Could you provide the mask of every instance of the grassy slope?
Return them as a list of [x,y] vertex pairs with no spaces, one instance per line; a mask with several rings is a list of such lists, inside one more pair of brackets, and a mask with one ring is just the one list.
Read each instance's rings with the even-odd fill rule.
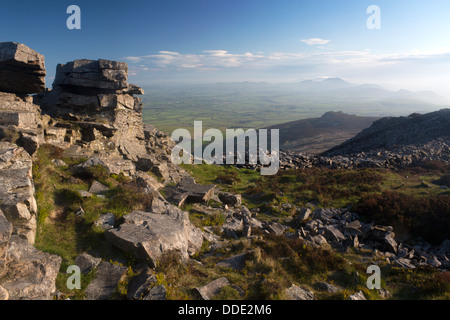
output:
[[[315,290],[318,299],[346,299],[350,294],[362,290],[369,298],[380,299],[378,293],[368,290],[365,285],[367,277],[365,271],[370,260],[364,251],[358,252],[337,253],[306,247],[300,240],[288,240],[282,237],[256,233],[260,239],[250,240],[243,238],[236,240],[231,239],[211,255],[208,249],[209,244],[205,242],[202,251],[195,256],[202,264],[181,265],[173,256],[168,255],[156,268],[158,283],[166,285],[169,299],[196,299],[194,288],[205,284],[219,277],[226,276],[233,285],[224,288],[216,298],[221,299],[284,299],[283,290],[294,283],[311,288],[316,281],[326,281],[343,288],[337,295]],[[119,218],[138,206],[140,201],[127,193],[126,182],[118,177],[110,177],[100,170],[94,171],[90,177],[73,177],[68,167],[55,167],[49,160],[58,156],[58,151],[43,147],[39,151],[33,172],[36,185],[36,195],[39,211],[38,233],[35,246],[43,251],[55,253],[63,257],[63,263],[57,281],[57,289],[73,299],[82,299],[84,290],[95,274],[93,272],[82,277],[82,290],[69,291],[65,285],[68,276],[65,272],[68,265],[73,264],[76,255],[86,251],[96,256],[132,267],[137,263],[133,257],[125,255],[108,244],[101,231],[91,227],[101,213],[112,212]],[[217,178],[223,182],[218,185],[220,189],[244,194],[244,202],[250,207],[261,207],[264,212],[259,215],[262,219],[288,221],[291,213],[282,209],[272,209],[282,203],[302,204],[314,199],[313,194],[301,192],[296,195],[295,190],[302,185],[314,186],[313,181],[329,176],[329,172],[309,172],[311,179],[303,181],[304,176],[297,177],[293,171],[271,177],[261,177],[257,172],[227,167],[201,165],[186,167],[200,183],[217,183]],[[448,280],[442,280],[434,270],[420,268],[413,271],[407,271],[392,267],[379,260],[382,269],[383,283],[395,298],[427,299],[448,298]],[[356,198],[343,196],[333,191],[340,188],[352,192],[367,182],[351,186],[351,173],[337,172],[331,177],[337,181],[323,192],[329,204],[344,205],[356,202]],[[378,173],[384,178],[374,188],[386,188],[405,183],[405,189],[414,193],[419,177],[405,177],[399,173]],[[80,199],[75,190],[87,190],[93,178],[109,186],[111,190],[106,199],[96,197]],[[238,271],[217,266],[218,261],[241,252],[248,252],[244,270]],[[207,219],[191,214],[191,219],[200,227],[207,225],[220,225],[224,219]],[[126,293],[126,281],[119,285],[115,299],[123,299]],[[81,204],[86,213],[78,218],[74,214]],[[439,175],[434,173],[421,178],[433,180]],[[422,191],[441,193],[435,187]],[[76,164],[76,160],[63,159],[70,165]],[[375,174],[371,171],[361,176],[366,177]],[[128,280],[134,275],[130,270]]]

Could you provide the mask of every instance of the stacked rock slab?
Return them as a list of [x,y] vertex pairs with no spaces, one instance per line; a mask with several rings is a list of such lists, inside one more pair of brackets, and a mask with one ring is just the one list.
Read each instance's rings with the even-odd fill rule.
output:
[[36,229],[36,219],[37,207],[34,195],[34,186],[32,178],[32,160],[29,154],[22,148],[7,142],[0,142],[0,208],[9,222],[13,224],[13,233],[21,236],[27,239],[29,243],[34,244]]
[[0,278],[0,287],[7,293],[6,298],[13,299],[51,299],[55,288],[55,281],[62,259],[58,256],[41,252],[33,247],[36,233],[36,220],[37,208],[34,196],[34,185],[32,179],[32,158],[23,148],[8,142],[0,142]]
[[53,117],[60,119],[58,127],[77,128],[81,131],[81,138],[76,142],[84,148],[96,153],[111,156],[122,156],[126,159],[135,160],[146,152],[142,119],[142,106],[141,99],[132,95],[137,94],[144,94],[142,89],[127,82],[128,72],[128,67],[126,63],[107,60],[88,60],[84,59],[66,63],[57,67],[53,90],[41,94],[38,99],[43,111]]
[[28,94],[41,92],[45,90],[45,76],[46,74],[44,57],[35,51],[22,44],[10,42],[0,43],[0,139],[16,142],[23,147],[31,154],[35,152],[39,145],[43,140],[43,134],[42,121],[40,115],[40,109],[37,105],[33,104],[33,97]]
[[0,43],[0,293],[1,299],[51,299],[55,288],[55,280],[61,264],[61,257],[41,252],[33,247],[36,234],[36,223],[37,207],[34,195],[34,184],[32,178],[32,156],[44,139],[44,130],[39,107],[33,103],[33,97],[27,94],[42,92],[45,88],[45,70],[44,57],[21,43]]

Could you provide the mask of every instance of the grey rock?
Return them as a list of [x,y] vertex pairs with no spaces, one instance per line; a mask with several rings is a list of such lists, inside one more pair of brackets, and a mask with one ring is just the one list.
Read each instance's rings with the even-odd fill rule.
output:
[[400,258],[395,260],[394,263],[395,264],[400,267],[406,269],[415,269],[415,267],[411,262],[409,259]]
[[332,285],[325,282],[318,282],[320,283],[316,283],[315,286],[318,290],[325,291],[331,293],[335,293],[339,291],[339,288],[336,287]]
[[108,174],[118,174],[122,173],[126,176],[133,176],[135,173],[135,166],[132,161],[116,158],[117,159],[111,158],[94,156],[90,158],[86,161],[78,165],[73,168],[74,172],[78,173],[85,172],[87,168],[98,165],[102,166],[107,169]]
[[336,226],[328,225],[330,226],[326,226],[320,231],[324,234],[323,235],[328,242],[337,241],[335,242],[340,242],[346,239],[346,237],[342,234],[340,230],[335,227]]
[[437,268],[441,267],[442,264],[436,256],[432,256],[434,257],[430,257],[432,258],[428,260],[428,264],[432,266],[433,267]]
[[230,284],[229,280],[225,277],[221,277],[211,282],[204,286],[196,288],[196,290],[200,296],[203,300],[210,300],[215,297],[214,296],[218,294],[223,287],[230,285]]
[[79,267],[80,267],[80,271],[84,274],[88,273],[99,265],[101,261],[101,258],[96,258],[86,253],[81,253],[83,254],[78,255],[75,260],[75,264]]
[[300,287],[296,285],[292,284],[290,288],[285,289],[285,293],[287,300],[314,300],[314,293],[311,291]]
[[106,300],[110,298],[115,292],[117,288],[118,283],[125,277],[127,271],[126,267],[114,264],[107,262],[102,262],[98,265],[95,278],[91,282],[88,286],[85,291],[87,300]]
[[228,205],[233,206],[240,206],[242,202],[242,200],[241,195],[238,195],[230,193],[224,192],[218,192],[218,196],[221,202]]
[[105,213],[107,214],[103,214],[94,222],[94,226],[98,227],[105,231],[114,228],[115,219],[115,215],[112,213]]
[[276,222],[271,222],[265,229],[270,233],[278,235],[282,235],[284,232],[285,228],[280,224]]
[[0,264],[1,264],[5,257],[7,247],[13,230],[13,226],[12,225],[6,218],[1,210],[0,211]]
[[297,217],[298,221],[303,221],[309,218],[312,213],[311,209],[309,208],[302,208],[298,211],[298,215]]
[[156,276],[152,273],[150,269],[148,269],[133,278],[130,282],[128,286],[127,295],[127,299],[132,300],[138,300],[142,299],[147,295],[157,282]]
[[164,285],[158,285],[154,287],[153,287],[146,296],[144,296],[143,300],[166,300],[166,297],[167,291]]
[[52,161],[51,162],[57,167],[67,166],[67,163],[60,159],[52,159]]
[[34,243],[36,231],[36,221],[37,205],[34,196],[34,184],[32,180],[32,161],[30,155],[22,148],[10,143],[0,141],[0,210],[2,210],[6,218],[13,226],[13,234],[17,234],[27,238],[30,244]]
[[90,198],[94,195],[93,194],[87,191],[83,190],[78,190],[77,192],[80,197],[85,198]]
[[91,186],[89,190],[90,193],[95,194],[101,194],[106,192],[109,191],[109,187],[104,185],[101,183],[97,181],[94,181]]
[[245,266],[245,261],[247,254],[248,253],[243,253],[241,254],[235,255],[229,258],[223,260],[217,263],[216,265],[220,267],[229,268],[236,270],[242,270]]
[[165,189],[166,196],[166,200],[178,206],[180,206],[186,202],[207,202],[214,195],[216,190],[214,185],[203,185],[197,184],[193,178],[189,176],[184,176],[180,182],[175,186],[167,186]]

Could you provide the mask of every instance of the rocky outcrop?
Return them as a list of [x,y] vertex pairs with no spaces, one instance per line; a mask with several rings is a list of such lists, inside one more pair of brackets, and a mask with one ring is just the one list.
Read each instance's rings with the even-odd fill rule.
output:
[[323,155],[328,156],[350,154],[372,151],[382,149],[388,150],[398,146],[419,145],[427,144],[431,141],[442,138],[450,138],[450,109],[442,109],[442,110],[421,115],[417,114],[410,115],[409,117],[391,117],[383,118],[374,122],[371,126],[349,140],[338,146],[326,151]]
[[29,48],[23,44],[12,42],[4,42],[0,44],[0,91],[24,94],[38,93],[45,90],[45,78],[46,74],[45,67],[45,61],[44,56]]
[[31,49],[22,44],[8,42],[4,43],[0,43],[0,140],[16,143],[25,148],[32,156],[44,139],[44,130],[39,106],[33,103],[33,97],[28,94],[41,92],[45,90],[45,66],[44,57]]
[[108,155],[112,154],[121,155],[127,159],[136,160],[138,156],[146,154],[145,139],[141,114],[142,110],[141,99],[132,95],[137,94],[144,94],[142,89],[127,82],[128,72],[128,67],[126,63],[99,59],[101,60],[76,60],[62,65],[58,65],[52,90],[39,95],[37,99],[44,112],[57,119],[62,119],[60,126],[68,129],[79,128],[81,135],[81,139],[75,142],[94,152]]

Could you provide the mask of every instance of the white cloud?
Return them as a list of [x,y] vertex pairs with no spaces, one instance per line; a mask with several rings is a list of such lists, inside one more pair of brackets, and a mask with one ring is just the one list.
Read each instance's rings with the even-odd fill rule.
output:
[[300,40],[303,42],[309,45],[324,45],[328,44],[331,40],[327,40],[319,38],[309,38],[311,39],[306,39]]

